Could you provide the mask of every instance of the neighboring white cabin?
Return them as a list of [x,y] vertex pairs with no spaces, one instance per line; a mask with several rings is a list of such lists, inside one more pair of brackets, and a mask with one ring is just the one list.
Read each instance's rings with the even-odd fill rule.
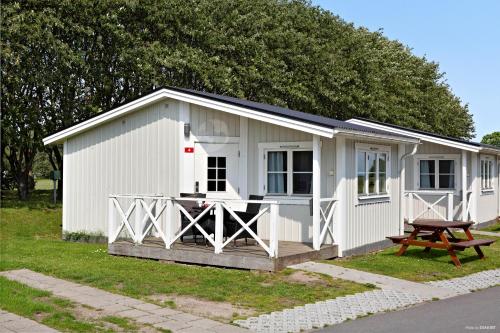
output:
[[403,206],[405,218],[411,221],[418,218],[473,221],[477,224],[490,223],[500,217],[499,172],[500,149],[480,144],[436,136],[430,133],[417,132],[407,129],[365,120],[355,119],[348,122],[385,130],[392,130],[396,133],[415,136],[422,141],[415,152],[408,148],[406,152],[410,155],[405,160],[405,202]]
[[[261,114],[234,112],[227,106],[218,104],[212,108],[198,100],[191,102],[154,93],[145,97],[45,139],[45,144],[64,142],[63,232],[81,231],[107,234],[108,198],[109,194],[158,195],[177,198],[181,192],[202,192],[212,199],[247,199],[249,194],[258,194],[279,202],[278,240],[312,243],[314,239],[313,221],[315,213],[311,214],[309,201],[313,196],[313,162],[319,161],[320,198],[333,198],[338,201],[333,219],[334,239],[327,235],[325,240],[339,245],[339,252],[349,253],[355,249],[384,241],[385,237],[403,232],[400,188],[401,156],[419,140],[402,136],[353,130],[330,130],[284,118],[266,118]],[[269,239],[269,216],[263,216],[258,223],[259,237]]]

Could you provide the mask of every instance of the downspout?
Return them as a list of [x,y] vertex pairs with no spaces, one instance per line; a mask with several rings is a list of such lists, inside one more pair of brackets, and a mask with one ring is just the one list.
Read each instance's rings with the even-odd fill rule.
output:
[[[404,234],[404,210],[403,212],[405,186],[406,180],[406,173],[405,171],[404,176],[405,177],[400,177],[400,198],[399,211],[400,223],[400,227],[399,231],[400,235]],[[400,169],[400,173],[399,171],[400,176],[401,176],[403,169],[404,160],[407,158],[416,154],[418,147],[420,143],[418,143],[413,145],[413,147],[412,151],[401,156],[399,163]]]

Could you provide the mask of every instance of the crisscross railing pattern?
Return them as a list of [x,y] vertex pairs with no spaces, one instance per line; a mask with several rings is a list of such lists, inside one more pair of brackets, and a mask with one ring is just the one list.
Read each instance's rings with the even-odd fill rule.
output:
[[[436,216],[443,220],[448,221],[453,221],[453,191],[407,191],[406,194],[408,198],[408,220],[410,223],[427,213],[432,211]],[[446,216],[436,209],[437,205],[446,199],[447,200],[446,211]],[[414,212],[414,207],[416,202],[423,202],[424,209],[416,214]],[[437,196],[436,200],[431,202],[422,198],[423,195],[435,198]],[[415,201],[416,198],[419,201]]]
[[[337,200],[330,198],[321,198],[320,201],[320,222],[323,224],[320,228],[321,232],[320,233],[320,239],[319,244],[325,243],[327,232],[330,236],[333,245],[334,240],[333,226],[334,222],[334,214],[337,204]],[[324,207],[325,202],[326,206]]]
[[[279,217],[278,201],[260,200],[229,200],[186,198],[178,198],[158,196],[109,195],[108,228],[108,243],[114,243],[124,230],[135,243],[141,244],[146,236],[154,230],[163,241],[167,249],[171,248],[176,241],[192,228],[196,228],[214,248],[214,253],[221,253],[226,246],[245,230],[271,257],[278,257],[278,233],[277,225]],[[231,207],[230,203],[259,203],[267,206],[260,210],[258,214],[249,221],[243,221]],[[270,214],[270,228],[268,245],[249,227],[265,214]],[[223,210],[225,210],[234,218],[241,228],[223,242],[223,221],[224,217]],[[202,199],[204,203],[203,210],[194,218],[182,205],[182,201],[197,201],[201,203]],[[206,214],[215,215],[215,233],[209,234],[199,223]],[[179,216],[183,216],[190,222],[183,228],[179,228]],[[133,215],[135,221],[130,221]],[[126,210],[122,207],[128,205]],[[126,203],[120,203],[121,199]]]

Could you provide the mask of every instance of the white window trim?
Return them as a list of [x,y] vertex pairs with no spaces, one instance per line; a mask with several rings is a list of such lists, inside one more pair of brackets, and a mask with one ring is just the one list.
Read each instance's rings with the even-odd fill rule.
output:
[[[496,176],[495,169],[495,160],[494,156],[486,155],[480,155],[479,170],[479,176],[481,191],[481,193],[490,194],[495,192],[495,174]],[[483,180],[481,175],[482,169],[482,163],[484,162],[491,162],[491,164],[490,177],[491,187],[483,187]]]
[[[357,199],[361,201],[381,200],[385,201],[390,198],[391,194],[390,190],[391,178],[391,165],[392,161],[391,152],[391,147],[389,146],[361,143],[356,143],[355,146],[354,165],[355,163],[355,190],[357,195]],[[380,193],[369,195],[361,195],[357,194],[358,181],[357,177],[358,167],[358,160],[357,158],[358,152],[381,152],[387,154],[386,169],[386,193]],[[376,185],[378,191],[378,179]]]
[[[418,154],[414,156],[414,190],[434,192],[453,191],[454,195],[459,195],[461,188],[461,155],[457,154]],[[455,178],[455,189],[441,189],[437,188],[433,189],[420,189],[420,171],[420,160],[454,160],[455,172],[454,174]],[[439,176],[438,164],[436,164],[436,173],[435,178]]]
[[[301,198],[303,199],[312,197],[312,194],[293,194],[293,164],[292,151],[312,151],[312,141],[302,141],[300,142],[274,142],[260,143],[258,144],[259,154],[259,191],[261,195],[275,199],[282,199]],[[267,153],[271,151],[287,151],[287,172],[289,176],[287,178],[287,194],[268,194],[267,191],[268,187],[267,182]]]

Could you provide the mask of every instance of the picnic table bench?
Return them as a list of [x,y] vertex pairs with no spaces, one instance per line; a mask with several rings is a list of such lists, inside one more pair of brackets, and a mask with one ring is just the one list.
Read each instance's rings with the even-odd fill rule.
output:
[[[385,237],[389,239],[394,243],[403,245],[395,255],[400,256],[404,254],[410,245],[425,247],[424,251],[429,252],[431,248],[446,249],[456,267],[461,267],[461,263],[456,255],[455,250],[462,251],[468,248],[474,248],[480,259],[484,259],[485,257],[480,247],[483,246],[488,246],[496,241],[492,239],[474,239],[469,229],[474,222],[451,221],[433,220],[416,220],[409,225],[415,227],[412,233],[408,235],[402,235]],[[449,228],[462,229],[468,239],[461,239],[456,237]]]

